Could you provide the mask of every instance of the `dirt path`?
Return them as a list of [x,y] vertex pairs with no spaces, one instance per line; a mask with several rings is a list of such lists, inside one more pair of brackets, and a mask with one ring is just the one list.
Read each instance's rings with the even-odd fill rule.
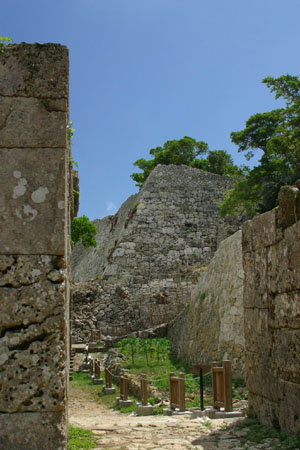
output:
[[179,450],[200,449],[209,450],[233,448],[239,449],[238,433],[244,432],[230,429],[230,425],[241,419],[212,420],[196,419],[192,420],[186,416],[159,416],[137,417],[111,410],[94,402],[86,391],[84,392],[75,386],[71,386],[69,400],[69,420],[74,425],[92,430],[97,437],[98,449],[113,450]]

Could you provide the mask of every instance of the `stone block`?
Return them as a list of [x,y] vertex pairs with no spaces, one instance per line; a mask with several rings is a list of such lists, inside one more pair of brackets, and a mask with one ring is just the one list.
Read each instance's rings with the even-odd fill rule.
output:
[[270,400],[259,395],[249,392],[248,398],[249,410],[249,416],[258,418],[259,421],[268,426],[278,428],[279,425],[278,410],[279,405],[278,402]]
[[0,411],[4,411],[14,413],[23,411],[30,412],[43,410],[48,411],[60,411],[64,409],[66,394],[66,308],[64,274],[63,269],[59,267],[62,262],[60,258],[45,256],[27,255],[15,257],[6,257],[0,256],[0,266],[3,271],[0,278],[3,285],[0,289],[1,306],[0,319]]
[[[244,313],[244,323],[245,345],[247,351],[254,352],[265,356],[269,355],[272,349],[272,335],[269,329],[269,309],[245,308]],[[255,332],[254,329],[254,323],[255,325]]]
[[93,384],[98,385],[103,384],[104,381],[103,378],[95,378],[94,376],[93,380]]
[[256,250],[260,248],[271,246],[282,239],[282,231],[277,225],[277,210],[273,208],[273,210],[257,216],[252,220],[251,230],[252,238],[252,250]]
[[297,223],[284,231],[284,239],[277,244],[271,247],[268,253],[268,288],[269,292],[276,293],[295,291],[299,290],[300,280],[299,273],[296,269],[300,264],[300,241],[298,237]]
[[243,415],[244,414],[240,411],[234,410],[236,411],[219,411],[215,413],[215,417],[216,419],[220,419],[225,418],[223,419],[229,418],[242,417]]
[[252,241],[252,221],[250,220],[245,222],[244,222],[242,226],[242,245],[243,253],[250,252],[251,252],[253,248]]
[[1,237],[0,248],[0,254],[48,254],[63,255],[65,251],[65,202],[66,198],[65,183],[66,153],[64,149],[0,149],[0,233]]
[[0,148],[48,148],[52,147],[59,148],[67,148],[67,102],[65,99],[51,100],[47,100],[31,98],[0,97]]
[[285,328],[283,329],[274,330],[273,337],[274,342],[272,356],[272,363],[278,367],[278,375],[282,380],[298,383],[300,383],[300,363],[299,359],[300,349],[300,329],[291,329]]
[[138,416],[145,416],[152,415],[153,413],[153,407],[151,404],[143,405],[141,403],[137,403],[136,407],[136,411]]
[[68,49],[64,46],[56,44],[30,44],[22,43],[17,45],[11,45],[5,48],[4,52],[0,54],[0,95],[5,96],[18,96],[48,98],[61,98],[68,99],[69,91],[69,60]]
[[279,409],[279,424],[282,429],[289,430],[294,433],[299,433],[300,427],[300,382],[296,383],[289,382],[287,381],[279,380],[279,390],[280,394]]
[[125,400],[119,399],[118,403],[118,407],[121,409],[122,408],[127,408],[131,406],[133,402],[134,401],[127,399],[129,400]]
[[[286,292],[282,293],[272,296],[270,296],[269,303],[270,312],[268,322],[269,320],[269,326],[273,329],[280,329],[300,330],[300,291],[293,291],[291,292]],[[283,334],[286,330],[282,330]]]
[[116,391],[117,390],[113,387],[111,388],[104,386],[103,389],[103,393],[107,395],[114,394]]
[[266,294],[267,290],[267,250],[264,248],[260,248],[255,251],[251,252],[244,253],[243,258],[243,266],[245,275],[244,282],[244,307],[252,307],[263,308],[267,307],[268,303]]
[[51,450],[65,450],[67,447],[67,439],[66,412],[33,412],[9,414],[0,414],[0,448],[4,450],[40,450],[44,449]]
[[278,402],[278,376],[277,371],[275,365],[271,365],[271,359],[266,355],[261,355],[257,353],[246,351],[246,383],[248,391],[257,395],[265,398],[271,401]]

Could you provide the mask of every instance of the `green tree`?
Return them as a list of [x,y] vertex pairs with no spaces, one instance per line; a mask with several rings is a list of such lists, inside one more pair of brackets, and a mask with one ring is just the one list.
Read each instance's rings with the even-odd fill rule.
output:
[[230,133],[232,141],[239,146],[239,151],[248,151],[246,156],[249,160],[253,155],[254,150],[259,149],[263,151],[259,166],[255,167],[247,172],[236,184],[221,207],[221,215],[230,215],[245,212],[251,216],[267,211],[275,207],[278,203],[277,197],[281,186],[293,183],[300,175],[300,81],[298,76],[284,75],[278,78],[268,77],[261,81],[275,94],[275,99],[282,98],[286,102],[285,108],[278,109],[268,112],[253,115],[247,120],[245,130]]
[[[165,142],[162,147],[153,148],[149,152],[153,159],[147,160],[143,158],[139,159],[134,163],[142,172],[132,174],[131,178],[135,181],[137,186],[141,188],[146,179],[155,167],[159,164],[170,165],[186,165],[223,175],[224,174],[233,175],[237,174],[239,170],[237,166],[234,166],[231,156],[224,150],[209,151],[208,144],[203,141],[197,141],[190,137],[186,136],[179,140],[174,140]],[[208,153],[207,159],[203,158]]]
[[97,243],[95,237],[97,232],[97,228],[90,220],[87,216],[83,215],[84,216],[73,219],[71,227],[71,241],[73,246],[79,242],[82,242],[82,244],[85,248],[92,247],[97,247]]

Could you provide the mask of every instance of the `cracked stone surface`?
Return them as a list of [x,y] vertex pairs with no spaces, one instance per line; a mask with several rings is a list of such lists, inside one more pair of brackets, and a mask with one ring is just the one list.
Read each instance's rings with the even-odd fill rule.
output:
[[65,364],[66,357],[65,348],[65,329],[62,325],[62,319],[65,315],[65,271],[62,267],[63,258],[40,255],[6,256],[0,255],[0,296],[1,300],[0,325],[0,411],[10,412],[31,411],[58,411],[63,409],[66,395]]

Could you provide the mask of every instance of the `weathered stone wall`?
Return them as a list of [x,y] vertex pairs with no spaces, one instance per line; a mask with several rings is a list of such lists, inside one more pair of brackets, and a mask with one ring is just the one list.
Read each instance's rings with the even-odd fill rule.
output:
[[[251,414],[258,417],[263,423],[298,433],[300,428],[300,269],[300,223],[284,228],[282,217],[286,203],[283,209],[279,208],[257,217],[253,220],[245,223],[243,227],[243,261],[245,276],[244,296],[245,316],[245,359],[247,375],[247,384],[249,392],[249,406]],[[291,205],[291,217],[294,217],[295,195]]]
[[241,230],[236,233],[221,242],[220,246],[207,268],[200,276],[191,296],[191,300],[183,311],[170,326],[169,333],[172,343],[172,348],[176,356],[192,364],[207,364],[213,361],[220,361],[224,359],[232,359],[232,367],[234,376],[245,376],[244,353],[243,293],[243,280]]
[[[218,204],[233,184],[230,178],[209,173],[185,166],[157,166],[148,178],[139,194],[131,197],[122,206],[117,214],[95,222],[98,228],[98,249],[84,249],[81,245],[77,245],[72,254],[72,270],[73,280],[83,282],[74,284],[74,317],[73,328],[75,340],[85,339],[90,326],[101,328],[104,333],[112,334],[118,328],[121,333],[144,329],[173,319],[190,299],[190,295],[203,266],[209,263],[220,241],[236,231],[241,223],[237,221],[220,219]],[[95,279],[98,285],[87,283],[86,279]]]
[[69,245],[69,210],[68,173],[69,167],[67,137],[68,111],[68,50],[62,46],[53,44],[37,45],[20,44],[6,47],[0,55],[0,299],[1,303],[0,318],[0,448],[8,450],[52,450],[67,449],[67,413],[66,408],[67,380],[68,292],[67,272]]

